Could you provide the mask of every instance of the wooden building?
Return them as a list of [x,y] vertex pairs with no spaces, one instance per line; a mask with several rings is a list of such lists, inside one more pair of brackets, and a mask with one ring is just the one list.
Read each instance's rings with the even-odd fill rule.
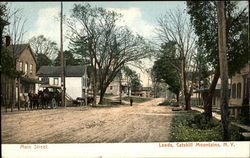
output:
[[[67,97],[71,100],[75,99],[79,97],[83,98],[90,93],[90,80],[87,73],[87,69],[86,66],[66,66],[65,71],[65,79],[66,93],[66,97]],[[61,87],[61,66],[40,66],[42,67],[38,70],[37,75],[39,76],[39,80],[44,84]],[[42,84],[37,84],[36,87],[36,91],[38,91],[41,86],[40,85]]]

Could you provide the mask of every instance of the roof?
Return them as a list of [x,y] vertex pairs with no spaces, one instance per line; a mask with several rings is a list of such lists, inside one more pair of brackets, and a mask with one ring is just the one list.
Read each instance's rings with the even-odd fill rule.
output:
[[42,83],[42,82],[36,79],[24,77],[22,77],[20,78],[21,82],[32,83]]
[[36,58],[33,52],[32,53],[32,49],[31,49],[29,44],[14,44],[16,45],[11,45],[6,48],[12,53],[14,50],[14,54],[15,58],[21,57],[20,56],[23,52],[25,48],[29,47],[30,49],[31,54],[33,57],[35,61],[35,63],[36,61],[37,63]]
[[61,86],[59,85],[52,85],[46,84],[42,84],[38,87],[45,88],[56,88],[57,90],[57,88],[61,89]]
[[[38,70],[37,75],[40,77],[61,77],[61,66],[40,66],[42,67]],[[66,66],[65,71],[65,76],[68,77],[79,77],[83,76],[85,72],[84,70],[85,70],[84,66]]]
[[[201,92],[206,91],[210,88],[202,88],[200,89],[196,89],[198,90],[194,91],[194,93],[198,93]],[[215,90],[220,90],[221,88],[221,84],[217,84],[215,88]],[[229,89],[231,89],[230,83],[228,86]]]

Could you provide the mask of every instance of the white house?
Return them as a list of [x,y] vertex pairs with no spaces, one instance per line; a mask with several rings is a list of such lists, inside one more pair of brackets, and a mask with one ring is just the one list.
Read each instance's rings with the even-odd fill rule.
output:
[[[89,84],[89,79],[87,73],[87,66],[66,66],[65,71],[65,83],[66,93],[70,98],[75,99],[78,97],[80,97],[84,98],[85,95],[87,95]],[[47,84],[55,86],[60,86],[61,88],[61,67],[59,66],[41,66],[37,73],[39,80],[43,82],[43,84]],[[37,84],[36,87],[36,91],[37,93],[39,89],[41,84]]]
[[124,95],[128,95],[129,91],[128,93],[127,79],[126,81],[123,76],[121,79],[119,75],[117,75],[109,85],[107,88],[105,93],[108,94],[116,95],[120,95],[120,91],[124,97]]

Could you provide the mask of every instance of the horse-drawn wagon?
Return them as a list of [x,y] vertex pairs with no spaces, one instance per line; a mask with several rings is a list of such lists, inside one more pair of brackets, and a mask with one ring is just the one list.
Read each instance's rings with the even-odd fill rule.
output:
[[41,97],[39,97],[40,99],[40,104],[41,104],[48,107],[55,108],[59,106],[61,106],[61,88],[60,86],[52,85],[41,85],[39,89],[38,95]]

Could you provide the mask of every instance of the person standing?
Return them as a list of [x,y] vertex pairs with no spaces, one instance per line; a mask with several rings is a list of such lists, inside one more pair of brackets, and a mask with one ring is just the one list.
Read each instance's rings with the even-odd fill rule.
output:
[[130,106],[132,106],[133,102],[133,100],[131,96],[130,98]]

